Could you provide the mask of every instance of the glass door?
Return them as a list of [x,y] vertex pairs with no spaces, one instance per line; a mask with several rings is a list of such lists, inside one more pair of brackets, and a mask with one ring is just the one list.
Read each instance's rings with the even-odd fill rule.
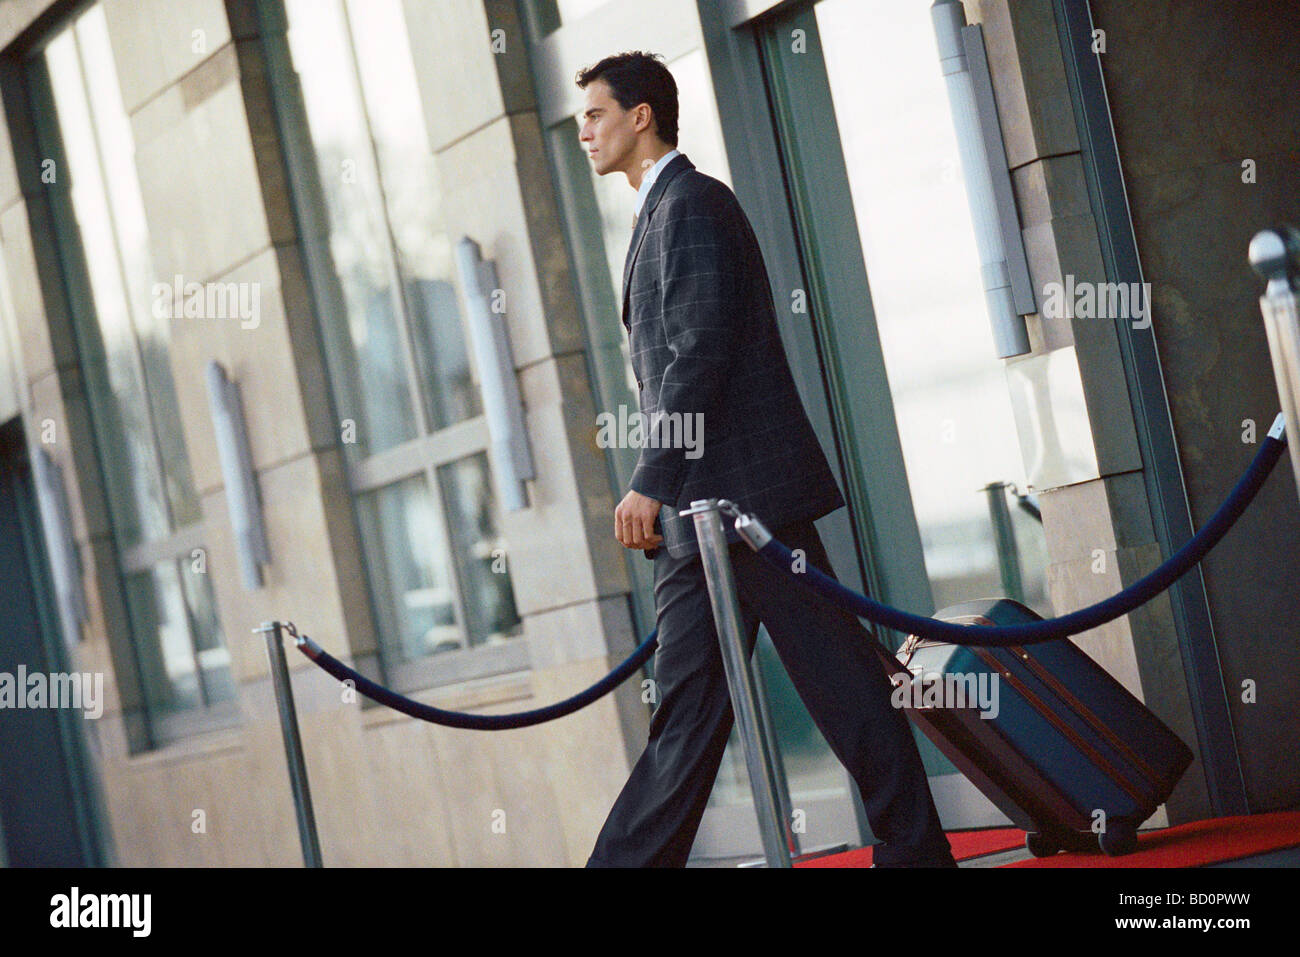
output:
[[[1027,486],[1002,362],[994,350],[958,152],[927,3],[892,0],[819,0],[754,23],[808,295],[809,309],[844,462],[844,481],[869,587],[878,599],[923,615],[972,598],[1007,594],[1050,616],[1045,584],[1046,548],[1041,527],[1013,494]],[[936,801],[946,828],[994,825],[1006,820],[918,733]]]

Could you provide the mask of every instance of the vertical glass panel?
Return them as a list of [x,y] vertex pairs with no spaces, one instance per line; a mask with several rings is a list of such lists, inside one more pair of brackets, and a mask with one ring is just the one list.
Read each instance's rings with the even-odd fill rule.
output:
[[[85,376],[99,455],[117,544],[122,547],[166,539],[203,518],[185,446],[170,356],[170,320],[153,314],[153,287],[156,279],[130,121],[123,103],[102,6],[93,5],[28,64],[29,88],[37,105],[36,121],[44,155],[62,157],[51,194],[77,331],[79,359]],[[232,699],[235,689],[208,578],[171,559],[123,577],[147,710],[156,720]]]
[[438,430],[483,413],[479,383],[468,358],[466,341],[456,289],[451,281],[431,275],[404,275],[403,280],[411,321],[412,337],[422,396],[431,430]]
[[497,528],[495,504],[486,453],[479,453],[440,468],[439,473],[451,533],[452,553],[457,565],[471,645],[498,642],[518,632],[519,621],[506,559],[505,544]]
[[[1002,362],[995,355],[981,282],[979,259],[928,5],[882,0],[823,0],[815,8],[832,94],[911,491],[937,608],[978,595],[1004,593],[984,485],[1010,480],[1024,488],[1025,478]],[[1012,505],[1021,554],[1023,594],[1011,596],[1047,608],[1045,582],[1046,550],[1040,526],[1020,514]],[[888,43],[873,43],[870,57],[862,54],[863,37],[889,37]]]
[[141,639],[138,646],[145,694],[151,716],[158,717],[199,707],[202,702],[186,603],[175,563],[166,561],[145,572],[134,573],[124,577],[130,615],[136,635]]
[[319,185],[329,219],[328,244],[342,317],[326,307],[321,320],[327,324],[346,322],[347,336],[327,328],[326,343],[331,352],[331,381],[340,415],[357,423],[356,442],[343,445],[350,455],[365,457],[416,437],[419,428],[406,362],[396,272],[382,195],[352,55],[349,29],[339,0],[287,0],[289,49],[300,84],[310,137],[315,153]]
[[235,687],[228,650],[224,645],[209,576],[206,572],[197,571],[192,561],[182,560],[181,565],[181,577],[191,627],[204,706],[235,698]]
[[189,562],[165,561],[146,571],[129,574],[124,580],[130,616],[138,640],[137,647],[146,701],[151,717],[156,719],[233,700],[236,691],[228,654],[218,620],[208,574],[195,571]]
[[381,631],[390,662],[405,662],[443,651],[466,647],[464,632],[458,622],[447,535],[424,474],[358,496],[358,509],[376,607],[381,619]]
[[106,487],[118,534],[126,545],[162,537],[171,530],[153,435],[144,379],[131,320],[128,294],[116,241],[74,30],[65,30],[47,46],[44,56],[55,103],[70,187],[72,209],[83,248],[94,308],[94,315],[77,314],[84,367],[102,435],[108,439],[100,444]]
[[152,289],[157,278],[148,248],[149,236],[135,159],[135,148],[129,120],[122,100],[102,6],[94,5],[77,21],[75,29],[103,172],[127,298],[127,305],[134,329],[149,411],[152,418],[154,442],[173,528],[187,526],[201,517],[183,436],[179,427],[180,415],[169,355],[170,335],[166,319],[154,316]]
[[482,413],[478,384],[470,364],[463,322],[454,287],[455,268],[451,246],[442,221],[440,187],[426,127],[415,67],[402,4],[397,0],[349,0],[348,9],[353,44],[382,186],[388,223],[396,250],[421,392],[430,429],[437,430]]

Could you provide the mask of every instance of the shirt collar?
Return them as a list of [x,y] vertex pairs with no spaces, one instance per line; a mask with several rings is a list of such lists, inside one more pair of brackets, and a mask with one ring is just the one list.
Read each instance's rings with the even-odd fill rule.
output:
[[680,153],[675,147],[663,155],[644,175],[639,186],[636,201],[636,213],[638,217],[651,187],[664,166]]

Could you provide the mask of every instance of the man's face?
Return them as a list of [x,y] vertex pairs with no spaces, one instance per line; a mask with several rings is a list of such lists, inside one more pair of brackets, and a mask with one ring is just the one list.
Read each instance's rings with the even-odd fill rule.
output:
[[624,110],[614,98],[605,80],[596,79],[586,86],[580,138],[588,152],[597,174],[602,176],[610,172],[625,171],[637,145],[638,136],[635,127],[635,110]]

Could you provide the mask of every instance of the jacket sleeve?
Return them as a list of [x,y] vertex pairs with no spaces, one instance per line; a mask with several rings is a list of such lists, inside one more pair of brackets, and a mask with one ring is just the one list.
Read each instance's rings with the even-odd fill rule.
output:
[[738,329],[737,312],[740,302],[741,244],[733,211],[718,190],[709,190],[657,210],[666,217],[661,239],[660,276],[661,313],[667,346],[672,356],[662,375],[657,410],[646,424],[645,439],[630,484],[633,489],[662,503],[676,503],[685,479],[687,460],[681,433],[687,416],[696,416],[693,435],[702,442],[704,420],[714,411],[722,395]]

